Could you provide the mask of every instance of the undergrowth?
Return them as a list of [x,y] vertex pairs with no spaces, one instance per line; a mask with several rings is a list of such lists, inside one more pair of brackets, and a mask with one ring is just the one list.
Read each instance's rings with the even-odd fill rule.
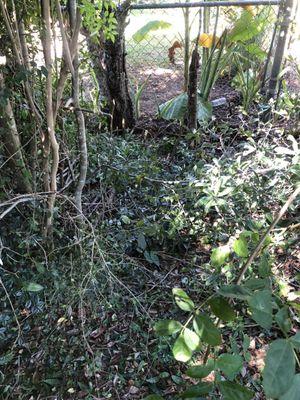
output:
[[[250,251],[272,220],[274,214],[284,202],[299,179],[299,152],[297,136],[287,136],[282,129],[259,125],[255,131],[233,137],[227,126],[221,143],[213,128],[187,136],[147,139],[131,134],[120,136],[91,132],[89,136],[90,165],[83,205],[86,218],[82,223],[74,218],[70,199],[65,194],[59,197],[54,235],[55,248],[50,251],[44,247],[35,216],[41,212],[37,201],[19,207],[11,212],[3,231],[1,249],[1,296],[2,306],[0,334],[1,344],[0,372],[1,398],[118,399],[140,399],[152,392],[171,399],[187,385],[187,377],[181,374],[185,368],[173,361],[171,350],[173,339],[154,336],[153,325],[159,319],[181,319],[182,315],[172,300],[172,287],[179,287],[187,291],[196,303],[203,302],[221,285],[230,282],[238,273],[244,260],[235,256],[223,264],[211,263],[212,251],[245,235]],[[296,227],[297,201],[269,238],[268,262],[265,268],[273,270],[276,293],[283,300],[299,290],[296,276],[299,272],[297,253],[300,226]],[[224,348],[241,350],[250,364],[243,368],[238,380],[261,394],[261,370],[250,361],[260,358],[270,340],[281,336],[278,330],[260,330],[241,307],[239,317],[234,324],[223,327]],[[293,331],[298,322],[299,303],[294,296],[291,317]],[[259,267],[255,262],[250,272]],[[270,128],[273,134],[264,134]]]

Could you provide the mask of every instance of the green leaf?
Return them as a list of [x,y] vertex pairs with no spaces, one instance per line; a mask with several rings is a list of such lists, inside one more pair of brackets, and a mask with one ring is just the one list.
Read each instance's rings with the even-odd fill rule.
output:
[[199,379],[201,379],[209,375],[214,369],[214,364],[213,362],[209,362],[205,365],[199,365],[193,366],[187,369],[188,370],[184,373],[188,376],[192,378]]
[[250,400],[254,397],[254,393],[252,392],[248,389],[238,384],[231,382],[226,381],[224,382],[220,382],[219,384],[220,390],[223,396],[223,400]]
[[208,316],[204,314],[200,314],[195,317],[193,322],[194,328],[196,332],[204,342],[210,344],[211,346],[215,346],[220,345],[222,340],[220,331],[219,330]]
[[[188,108],[188,96],[186,92],[184,92],[160,105],[159,108],[159,113],[162,118],[169,120],[178,120],[183,122],[187,114]],[[197,120],[200,122],[206,121],[210,119],[212,115],[212,104],[208,101],[204,101],[200,95],[198,95],[197,100]]]
[[197,102],[197,119],[200,123],[203,122],[210,120],[212,116],[212,106],[211,102],[203,100],[201,96],[198,95]]
[[23,288],[23,290],[30,292],[38,292],[44,289],[44,287],[42,285],[32,282],[25,284]]
[[282,339],[278,339],[271,344],[266,355],[265,366],[263,373],[263,386],[267,397],[274,398],[278,398],[284,394],[290,387],[292,383],[295,372],[295,359],[292,345],[288,340]]
[[177,321],[173,320],[161,320],[154,324],[154,329],[157,335],[162,336],[169,336],[175,333],[179,332],[182,327],[181,323]]
[[207,394],[212,390],[213,386],[213,384],[212,383],[202,382],[198,384],[190,387],[181,394],[181,397],[185,399],[187,398],[189,399],[190,398],[194,399],[199,396],[201,396]]
[[154,395],[150,395],[143,399],[144,400],[164,400],[164,398],[158,395],[152,394]]
[[138,246],[138,248],[144,251],[146,249],[147,245],[147,244],[144,234],[140,233],[137,238]]
[[221,297],[212,298],[209,302],[210,307],[214,315],[215,315],[222,320],[228,322],[228,321],[232,321],[235,317],[235,312],[233,309],[226,300]]
[[292,324],[289,315],[289,310],[287,306],[284,306],[277,312],[275,316],[275,320],[280,328],[284,334],[288,334],[290,331],[292,327]]
[[190,312],[194,310],[194,303],[186,293],[185,291],[179,288],[173,288],[172,292],[175,299],[175,301],[179,308],[183,310],[183,311],[187,311]]
[[257,23],[257,19],[253,18],[253,16],[248,11],[244,11],[241,15],[241,16],[235,23],[233,28],[229,34],[228,35],[228,40],[231,42],[235,42],[240,41],[244,42],[249,40],[258,35],[259,34],[262,27]]
[[227,246],[221,246],[212,250],[211,258],[211,262],[213,266],[218,267],[222,266],[227,260],[230,254],[230,247],[226,245]]
[[287,391],[287,392],[282,395],[279,399],[280,400],[299,400],[300,396],[300,374],[298,374],[294,376],[292,382],[291,381],[291,386]]
[[273,318],[272,313],[272,294],[270,290],[262,290],[252,295],[248,301],[249,306],[252,314],[252,318],[261,326],[266,329],[270,329],[272,325]]
[[189,361],[192,356],[192,351],[187,345],[184,339],[184,337],[181,333],[175,342],[172,350],[174,358],[178,361],[185,362]]
[[162,118],[169,120],[178,120],[183,122],[184,119],[187,111],[188,99],[187,93],[185,92],[177,96],[160,105],[159,108],[159,113]]
[[270,283],[269,279],[251,278],[244,283],[245,287],[249,289],[254,291],[257,290],[268,288],[270,287]]
[[244,258],[248,257],[249,253],[247,241],[245,237],[241,236],[240,235],[239,239],[236,239],[233,244],[233,249],[236,254],[240,257]]
[[289,338],[290,341],[296,350],[300,350],[300,331],[298,331],[295,335]]
[[194,351],[198,347],[200,343],[200,339],[198,335],[193,331],[188,328],[185,328],[183,332],[184,341],[191,351]]
[[120,218],[124,224],[130,224],[131,222],[130,218],[126,215],[121,215],[121,218]]
[[258,44],[254,43],[247,43],[244,47],[245,50],[250,54],[260,59],[260,60],[264,60],[266,57],[266,52],[260,48]]
[[269,277],[271,273],[270,257],[269,256],[267,253],[264,253],[261,257],[260,262],[258,268],[259,275],[263,278]]
[[146,260],[151,264],[155,264],[156,266],[160,266],[160,262],[158,257],[156,253],[153,251],[144,251],[144,255]]
[[240,355],[234,354],[221,354],[217,360],[217,366],[224,374],[228,379],[233,380],[235,377],[241,370],[243,366],[243,359]]
[[233,298],[237,298],[242,300],[246,300],[253,294],[252,291],[240,285],[233,284],[231,285],[221,286],[218,292],[223,296],[226,297]]
[[145,39],[149,36],[149,33],[160,29],[166,29],[171,27],[171,24],[167,22],[158,20],[153,20],[155,21],[150,21],[141,28],[135,33],[134,33],[132,37],[135,42],[138,43]]

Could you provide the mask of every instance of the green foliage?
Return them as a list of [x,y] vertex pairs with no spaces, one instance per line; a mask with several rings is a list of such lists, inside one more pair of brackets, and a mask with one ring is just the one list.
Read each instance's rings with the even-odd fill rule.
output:
[[194,303],[186,293],[185,291],[179,288],[174,288],[172,291],[175,301],[179,308],[183,310],[183,311],[187,311],[189,312],[194,310]]
[[266,395],[269,397],[277,399],[284,395],[290,388],[294,378],[295,370],[295,359],[291,343],[285,339],[278,339],[271,344],[268,350],[266,358],[266,364],[263,373],[263,383]]
[[161,20],[153,20],[155,21],[150,21],[141,28],[136,32],[132,36],[135,42],[138,43],[148,38],[150,33],[156,31],[160,29],[167,29],[173,26],[169,23]]
[[[178,120],[183,123],[186,118],[188,110],[188,97],[186,92],[185,92],[164,103],[159,106],[159,112],[160,116],[168,120]],[[202,97],[198,94],[197,105],[197,119],[199,123],[207,121],[211,118],[212,114],[212,104],[208,101],[204,101]]]
[[234,354],[227,354],[225,353],[220,355],[218,359],[216,364],[217,366],[224,374],[229,380],[233,380],[236,376],[241,370],[243,366],[243,359],[240,355]]
[[208,361],[207,365],[198,365],[190,367],[185,373],[188,376],[195,379],[200,379],[204,378],[210,374],[214,369],[214,367],[213,363],[209,363]]
[[80,8],[83,18],[83,22],[90,32],[92,36],[97,37],[99,31],[102,31],[106,39],[109,40],[114,41],[115,37],[117,33],[117,21],[115,17],[116,3],[110,0],[98,0],[94,1],[88,0],[82,0]]
[[171,335],[180,331],[182,327],[182,326],[178,321],[172,320],[161,320],[156,323],[154,327],[156,334],[160,336],[166,336]]
[[217,248],[213,249],[212,253],[211,254],[211,262],[213,266],[219,267],[223,265],[227,260],[229,258],[230,252],[230,247],[226,245],[227,246],[221,246]]
[[29,282],[31,283],[28,283],[23,286],[23,290],[29,292],[39,292],[43,290],[43,286],[39,284],[33,282]]
[[234,319],[236,315],[234,310],[226,300],[220,297],[213,297],[209,302],[209,303],[212,313],[222,320],[228,322]]
[[223,396],[223,400],[234,400],[232,399],[239,400],[251,400],[253,397],[253,393],[248,389],[236,383],[225,381],[227,382],[221,382],[220,385],[220,390]]
[[203,382],[199,383],[199,384],[191,386],[185,391],[181,394],[181,397],[184,399],[194,399],[200,396],[207,394],[212,390],[213,386],[211,383]]
[[272,312],[272,295],[270,290],[264,290],[255,292],[248,300],[250,310],[252,314],[252,318],[261,326],[266,329],[270,329],[272,325],[272,319],[273,321]]
[[175,359],[178,361],[182,362],[186,362],[190,360],[192,356],[193,352],[186,342],[185,338],[183,334],[180,334],[176,340],[173,347],[172,351]]
[[198,334],[202,341],[212,346],[216,346],[220,345],[222,340],[220,331],[219,330],[215,325],[208,315],[202,314],[203,315],[199,314],[200,315],[196,315],[193,321],[193,325],[196,332]]

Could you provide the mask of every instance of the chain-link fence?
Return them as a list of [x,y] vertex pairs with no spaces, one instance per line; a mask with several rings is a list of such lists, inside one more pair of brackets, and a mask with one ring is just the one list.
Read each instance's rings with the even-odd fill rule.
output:
[[[236,31],[234,45],[242,42],[253,56],[260,60],[262,68],[265,68],[266,62],[271,65],[272,52],[270,52],[270,46],[275,37],[274,33],[278,16],[279,1],[264,1],[254,0],[251,5],[251,1],[241,2],[228,2],[220,7],[217,2],[207,2],[214,6],[204,7],[195,6],[187,7],[187,3],[179,4],[139,4],[133,7],[130,13],[126,34],[127,67],[131,84],[136,92],[142,89],[141,100],[141,110],[143,114],[154,115],[159,105],[182,92],[186,84],[185,79],[185,66],[187,62],[185,54],[186,45],[190,54],[195,45],[199,29],[199,21],[201,21],[200,33],[206,33],[209,39],[213,33],[217,37],[221,36],[225,29],[229,32]],[[224,94],[224,90],[230,91],[230,85],[224,76],[223,83],[219,78],[219,85],[215,85],[211,97],[216,98]],[[224,68],[224,75],[231,67],[230,62]],[[203,16],[206,12],[206,26],[203,26]]]

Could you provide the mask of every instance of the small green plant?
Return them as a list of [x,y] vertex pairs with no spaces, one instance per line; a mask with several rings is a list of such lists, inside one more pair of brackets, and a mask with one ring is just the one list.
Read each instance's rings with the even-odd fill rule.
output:
[[245,111],[249,112],[250,108],[257,96],[261,87],[261,82],[260,78],[261,72],[254,69],[248,69],[244,71],[239,61],[234,64],[237,66],[237,73],[232,82],[232,85],[241,93],[242,99],[242,106]]
[[[278,400],[296,400],[300,389],[300,374],[296,374],[296,363],[300,364],[296,353],[300,348],[300,332],[292,334],[292,323],[290,309],[293,305],[292,301],[280,298],[273,289],[273,283],[269,252],[269,248],[272,242],[269,234],[275,225],[280,219],[287,208],[300,192],[299,186],[283,207],[266,232],[260,239],[258,233],[254,231],[245,231],[226,245],[213,249],[211,256],[211,267],[220,271],[234,260],[244,265],[238,278],[224,284],[218,282],[216,290],[209,296],[197,305],[182,288],[174,288],[172,292],[176,305],[183,311],[190,314],[184,321],[172,320],[162,320],[157,322],[154,327],[157,336],[169,336],[175,339],[172,349],[173,356],[178,361],[185,363],[191,362],[189,368],[185,371],[185,375],[198,381],[179,394],[179,398],[186,399],[193,399],[205,395],[216,395],[220,392],[225,400],[251,400],[254,394],[251,390],[240,383],[240,374],[244,365],[250,360],[247,351],[250,342],[245,341],[246,335],[245,328],[241,329],[244,336],[243,349],[232,347],[229,352],[224,351],[228,346],[224,343],[223,330],[230,331],[241,328],[241,319],[244,315],[244,310],[247,310],[248,316],[265,331],[270,331],[273,327],[280,330],[282,337],[270,342],[266,357],[262,383],[266,397]],[[262,253],[260,262],[248,271],[253,260],[260,250]],[[195,353],[200,353],[201,362],[195,362],[199,357],[194,357]],[[299,296],[299,293],[295,292],[289,299]],[[211,374],[212,378],[208,381],[203,379]],[[162,397],[150,397],[145,399],[158,399]],[[249,272],[243,284],[244,275]],[[250,251],[252,245],[255,249]]]

